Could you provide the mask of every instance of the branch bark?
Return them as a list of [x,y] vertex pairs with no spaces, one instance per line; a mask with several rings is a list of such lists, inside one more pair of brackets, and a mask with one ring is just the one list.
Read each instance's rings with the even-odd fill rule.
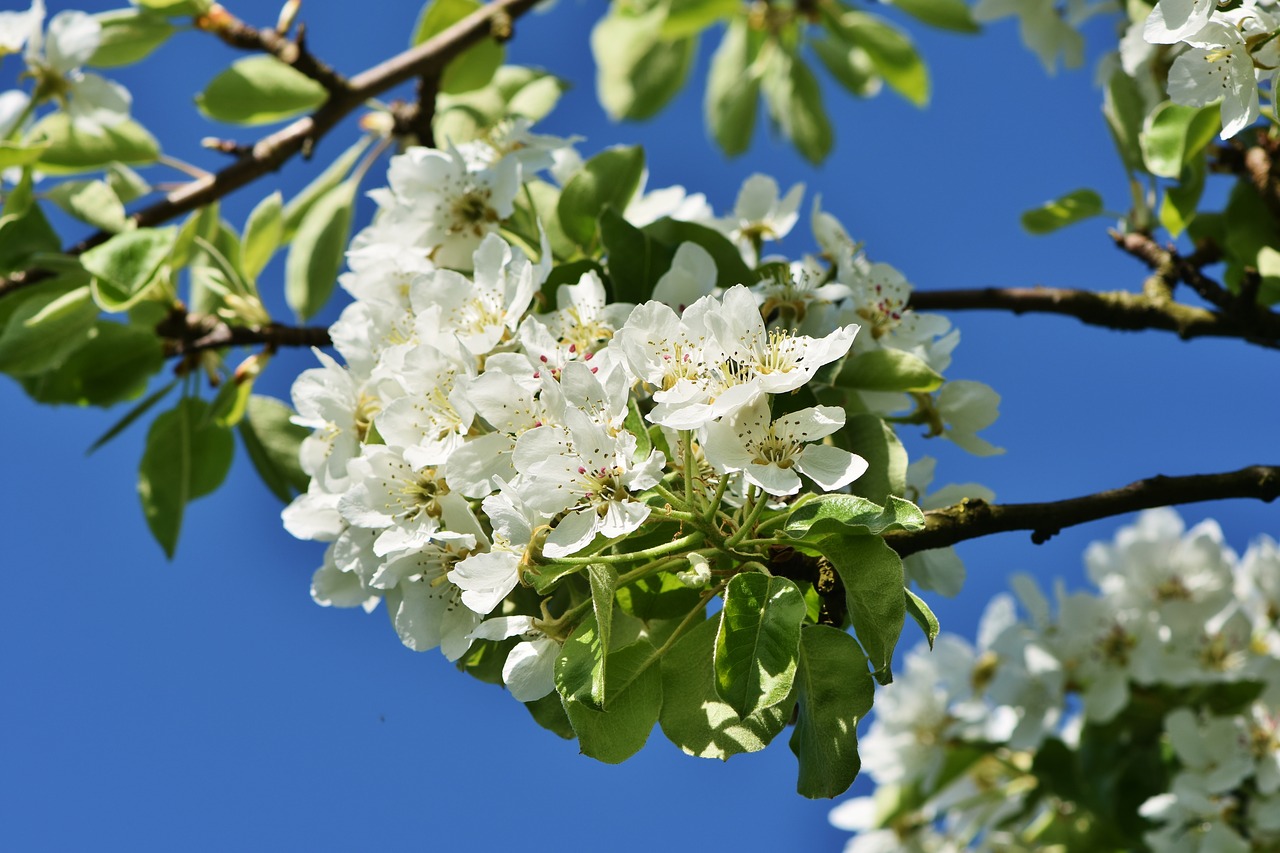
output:
[[[447,63],[473,44],[492,35],[508,38],[511,21],[530,10],[539,0],[496,0],[428,40],[349,79],[345,91],[334,93],[315,113],[259,140],[245,155],[217,173],[192,181],[169,193],[165,198],[138,211],[130,217],[138,227],[153,227],[221,198],[278,168],[295,155],[307,150],[368,99],[416,77],[440,74]],[[33,268],[0,280],[0,298],[50,277],[50,272]],[[100,231],[65,250],[67,255],[77,255],[111,238],[111,233]]]
[[212,316],[192,313],[177,309],[156,327],[156,333],[163,339],[166,357],[182,357],[209,350],[238,346],[262,345],[272,349],[282,347],[327,347],[332,344],[328,329],[324,327],[296,327],[274,323],[258,326],[232,326]]
[[886,535],[886,542],[903,556],[930,549],[950,546],[966,540],[1008,531],[1027,530],[1032,532],[1032,541],[1038,544],[1045,542],[1064,528],[1125,513],[1157,507],[1233,498],[1250,498],[1271,502],[1280,496],[1280,466],[1254,465],[1232,472],[1172,477],[1161,475],[1138,481],[1123,487],[1076,498],[1042,503],[990,504],[980,500],[966,500],[954,506],[926,512],[926,529],[913,532],[894,532]]

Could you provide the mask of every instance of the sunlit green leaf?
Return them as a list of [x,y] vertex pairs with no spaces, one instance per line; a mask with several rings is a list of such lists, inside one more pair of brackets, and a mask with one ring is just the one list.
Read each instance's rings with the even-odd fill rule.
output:
[[336,186],[317,201],[301,222],[286,260],[285,277],[285,293],[288,304],[302,320],[308,319],[320,311],[330,298],[344,263],[344,254],[350,235],[357,184],[352,180]]
[[1023,227],[1032,234],[1047,234],[1064,227],[1102,214],[1104,209],[1102,199],[1094,190],[1080,189],[1048,202],[1040,207],[1023,213],[1021,219]]
[[871,709],[874,697],[874,685],[867,669],[867,659],[851,636],[825,624],[805,627],[801,636],[799,662],[796,679],[799,711],[790,744],[799,761],[798,793],[808,798],[831,798],[845,792],[861,768],[857,748],[857,724]]
[[322,85],[271,55],[244,57],[216,76],[196,98],[197,106],[204,115],[214,120],[237,124],[252,125],[277,122],[316,108],[326,100],[327,92]]
[[745,572],[734,576],[726,589],[714,656],[715,686],[717,694],[742,719],[783,701],[790,693],[795,670],[800,630],[806,611],[803,596],[793,582],[784,577],[770,577],[758,572]]

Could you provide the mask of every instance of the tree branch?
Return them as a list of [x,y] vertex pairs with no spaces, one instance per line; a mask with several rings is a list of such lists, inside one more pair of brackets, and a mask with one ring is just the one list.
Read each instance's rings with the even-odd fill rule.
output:
[[[539,0],[495,0],[430,39],[351,78],[345,91],[334,94],[313,114],[259,140],[247,154],[215,174],[188,183],[168,194],[165,198],[138,211],[130,217],[138,227],[153,227],[221,198],[280,167],[294,155],[307,150],[366,100],[416,77],[440,74],[447,63],[473,44],[489,36],[508,38],[512,20],[530,10]],[[0,298],[52,276],[47,270],[30,269],[0,280]],[[69,255],[77,255],[108,240],[113,234],[101,230],[64,251]]]
[[282,347],[326,347],[331,345],[329,330],[324,327],[295,327],[273,323],[260,326],[232,326],[210,315],[187,313],[182,309],[177,309],[156,326],[156,332],[164,341],[164,349],[166,357],[182,357],[208,350],[239,346],[263,345],[272,349]]
[[1149,295],[1123,291],[1099,292],[1085,290],[1042,287],[1026,288],[991,288],[921,291],[913,292],[909,305],[914,309],[923,311],[946,310],[1005,310],[1015,314],[1046,313],[1075,317],[1085,324],[1119,330],[1137,330],[1154,329],[1174,332],[1184,339],[1207,337],[1238,338],[1262,347],[1280,349],[1280,317],[1268,311],[1247,324],[1236,317],[1170,300],[1152,299]]
[[950,546],[963,541],[1002,532],[1026,530],[1032,531],[1032,541],[1038,544],[1045,542],[1064,528],[1125,513],[1164,506],[1234,498],[1252,498],[1270,502],[1280,496],[1280,466],[1253,465],[1233,472],[1173,477],[1159,476],[1137,481],[1121,488],[1075,498],[1051,502],[997,505],[971,499],[950,507],[926,512],[926,528],[920,531],[887,533],[886,540],[902,557],[924,550]]
[[221,6],[215,5],[211,11],[197,19],[197,27],[215,35],[228,45],[244,50],[261,51],[269,54],[322,85],[332,96],[345,94],[350,87],[348,81],[331,67],[311,54],[306,46],[306,30],[304,24],[299,23],[296,37],[290,40],[285,33],[275,29],[258,29],[237,18]]

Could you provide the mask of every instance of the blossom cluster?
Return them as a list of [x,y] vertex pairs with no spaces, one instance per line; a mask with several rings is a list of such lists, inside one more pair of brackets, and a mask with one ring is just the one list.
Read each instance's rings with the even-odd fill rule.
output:
[[22,53],[34,85],[32,94],[19,89],[0,92],[0,138],[8,137],[31,116],[36,105],[45,100],[57,100],[78,130],[93,134],[118,124],[128,117],[131,101],[130,93],[120,84],[83,69],[92,59],[102,43],[102,25],[96,17],[80,11],[62,11],[45,23],[46,10],[43,0],[34,0],[27,11],[0,11],[0,60],[9,54]]
[[[1067,849],[1096,849],[1082,839],[1123,838],[1156,851],[1274,851],[1280,839],[1280,545],[1264,535],[1241,558],[1224,543],[1220,527],[1210,520],[1187,530],[1172,509],[1146,512],[1111,543],[1094,543],[1084,557],[1097,593],[1056,591],[1056,611],[1030,578],[1016,577],[1013,585],[1027,617],[1018,620],[1012,596],[997,596],[982,617],[976,646],[944,633],[931,652],[921,647],[908,655],[902,675],[878,697],[876,721],[860,744],[864,767],[881,787],[876,796],[850,800],[832,811],[832,823],[858,833],[846,849],[852,853],[897,850],[1028,850],[1063,842]],[[1070,778],[1080,778],[1085,789],[1072,791]]]
[[[658,523],[686,520],[691,509],[714,518],[717,506],[783,507],[803,491],[843,491],[867,469],[867,461],[837,440],[847,408],[796,396],[854,353],[891,348],[943,370],[959,337],[945,320],[908,309],[909,284],[894,268],[869,262],[835,219],[815,208],[814,225],[823,253],[794,262],[760,255],[765,243],[786,236],[798,219],[803,186],[782,195],[773,179],[755,175],[746,182],[731,215],[714,218],[704,201],[677,188],[635,195],[624,214],[636,226],[667,216],[693,219],[767,275],[726,286],[709,251],[696,242],[680,242],[648,301],[636,305],[613,301],[599,265],[564,277],[545,233],[523,242],[510,227],[527,185],[569,181],[583,167],[569,141],[530,133],[527,123],[514,121],[480,139],[444,149],[411,148],[391,160],[387,187],[371,193],[379,208],[373,223],[353,238],[341,284],[354,299],[330,331],[342,363],[317,351],[322,366],[301,373],[292,390],[298,423],[313,429],[300,454],[311,488],[284,511],[285,525],[294,535],[330,543],[311,590],[320,605],[376,607],[382,601],[402,642],[415,651],[436,648],[455,661],[477,640],[519,639],[506,658],[503,680],[516,698],[527,702],[548,694],[560,637],[545,630],[549,614],[512,595],[541,565],[579,562]],[[996,450],[974,433],[994,420],[996,395],[977,383],[948,383],[937,395],[915,394],[942,436],[982,454]],[[686,585],[701,587],[711,580],[706,553],[690,552],[669,569]],[[913,405],[910,396],[867,393],[857,410],[889,411]]]
[[1280,67],[1280,47],[1275,40],[1280,31],[1280,11],[1274,2],[1253,0],[1221,7],[1212,0],[1159,0],[1145,21],[1134,24],[1149,45],[1179,45],[1179,49],[1168,71],[1168,95],[1176,103],[1200,108],[1221,99],[1222,139],[1230,138],[1255,122],[1260,116],[1259,83],[1268,82],[1273,100]]

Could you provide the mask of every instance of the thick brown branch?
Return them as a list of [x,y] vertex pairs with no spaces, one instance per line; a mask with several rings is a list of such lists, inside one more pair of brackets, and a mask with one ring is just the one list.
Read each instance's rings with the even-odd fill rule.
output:
[[394,131],[397,136],[412,136],[417,140],[417,144],[435,147],[433,124],[436,108],[436,100],[439,93],[440,79],[439,75],[425,75],[418,80],[416,94],[416,102],[412,104],[400,102],[392,105],[392,113],[396,123]]
[[232,326],[214,317],[198,314],[188,314],[178,309],[158,325],[156,331],[164,341],[166,356],[181,357],[208,350],[240,346],[262,345],[270,348],[289,347],[326,347],[332,343],[326,327],[293,327],[274,323],[261,326]]
[[1184,339],[1204,337],[1240,338],[1259,346],[1280,349],[1280,317],[1271,312],[1260,312],[1248,320],[1239,317],[1188,305],[1168,299],[1153,299],[1150,295],[1125,291],[1103,292],[1043,287],[1026,288],[993,288],[917,291],[911,295],[910,306],[920,311],[1001,310],[1016,314],[1047,313],[1075,317],[1085,324],[1120,330],[1158,329],[1174,332]]
[[1132,483],[1124,487],[1072,499],[1041,503],[993,505],[980,500],[968,500],[951,507],[926,512],[926,529],[914,532],[894,532],[886,535],[886,541],[903,556],[925,550],[950,546],[966,540],[1008,531],[1027,530],[1032,532],[1032,541],[1038,544],[1045,542],[1064,528],[1125,513],[1156,507],[1234,498],[1251,498],[1269,502],[1280,496],[1280,466],[1255,465],[1232,472],[1174,477],[1157,476]]
[[[247,154],[217,173],[190,182],[131,216],[138,227],[153,227],[214,201],[280,167],[290,158],[311,146],[365,101],[415,77],[440,74],[447,63],[473,44],[496,33],[500,37],[508,36],[511,21],[534,6],[539,0],[495,0],[427,41],[351,78],[345,91],[331,96],[319,110],[258,141]],[[51,276],[45,270],[27,270],[0,280],[0,298]],[[66,250],[67,254],[76,255],[110,239],[111,233],[98,232]]]

